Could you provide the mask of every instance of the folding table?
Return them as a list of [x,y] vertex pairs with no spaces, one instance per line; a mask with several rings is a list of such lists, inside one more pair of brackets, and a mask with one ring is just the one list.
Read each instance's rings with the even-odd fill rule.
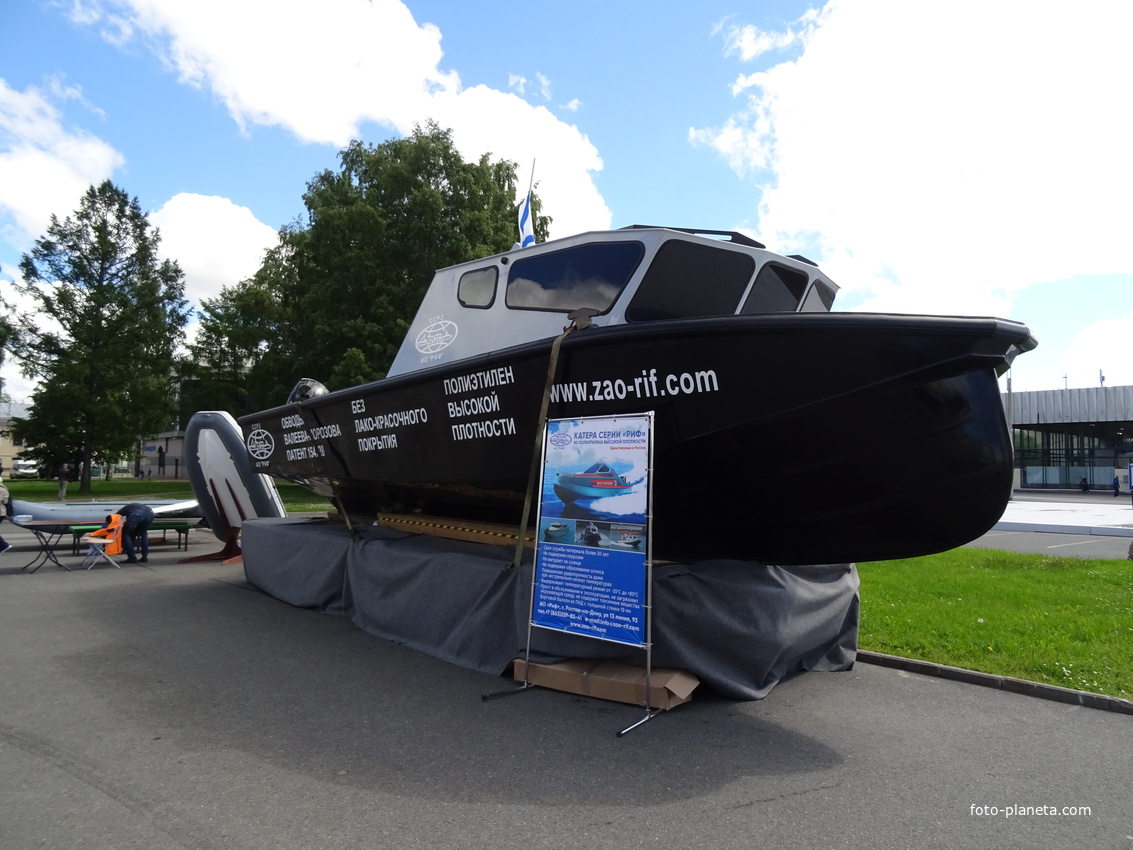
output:
[[53,551],[54,547],[69,530],[69,525],[74,522],[54,520],[35,520],[12,524],[31,531],[39,543],[40,549],[34,559],[22,568],[32,574],[46,563],[50,562],[66,570],[71,570],[59,560]]

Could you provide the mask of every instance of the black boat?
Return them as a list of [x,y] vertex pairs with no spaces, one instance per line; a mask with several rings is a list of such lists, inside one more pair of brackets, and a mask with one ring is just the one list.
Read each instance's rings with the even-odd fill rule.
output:
[[[782,564],[818,564],[911,557],[951,549],[982,535],[1001,517],[1012,487],[1012,448],[996,379],[1018,353],[1036,346],[1026,326],[1005,319],[829,312],[838,287],[806,258],[782,256],[739,234],[635,226],[552,241],[438,271],[387,379],[328,394],[314,381],[302,381],[286,405],[240,418],[253,467],[332,498],[346,514],[371,517],[381,510],[517,524],[522,514],[545,394],[549,418],[655,412],[652,534],[656,559],[680,561],[731,558]],[[581,328],[559,337],[571,313]]]

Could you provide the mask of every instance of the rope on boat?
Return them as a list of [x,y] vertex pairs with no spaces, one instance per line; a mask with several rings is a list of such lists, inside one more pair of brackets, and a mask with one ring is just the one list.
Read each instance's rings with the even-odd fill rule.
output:
[[568,314],[569,324],[552,344],[550,357],[537,425],[533,456],[519,530],[518,541],[512,567],[520,567],[529,522],[533,492],[537,480],[541,480],[540,469],[542,458],[542,446],[551,389],[554,382],[561,343],[573,331],[588,328],[592,323],[590,318],[599,312],[591,308],[580,308]]

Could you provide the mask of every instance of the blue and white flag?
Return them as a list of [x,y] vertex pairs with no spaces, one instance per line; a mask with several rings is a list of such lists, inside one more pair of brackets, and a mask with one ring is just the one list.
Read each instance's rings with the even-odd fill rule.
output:
[[533,221],[531,213],[531,193],[529,191],[519,209],[518,221],[520,238],[519,241],[520,247],[527,247],[536,243],[533,227]]

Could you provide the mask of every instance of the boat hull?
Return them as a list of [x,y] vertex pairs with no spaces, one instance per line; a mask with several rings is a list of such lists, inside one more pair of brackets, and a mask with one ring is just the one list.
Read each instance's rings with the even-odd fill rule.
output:
[[[33,502],[22,500],[12,500],[14,517],[27,517],[26,521],[47,522],[59,519],[60,526],[39,526],[40,530],[49,533],[62,533],[72,524],[81,523],[86,524],[103,523],[109,515],[116,513],[126,503],[122,501],[56,502]],[[201,518],[200,502],[193,500],[150,500],[143,502],[151,507],[158,518],[164,519]]]
[[213,534],[224,543],[241,528],[244,520],[256,517],[282,517],[286,514],[273,480],[269,477],[253,472],[247,465],[247,457],[238,425],[229,413],[222,411],[201,411],[194,414],[187,425],[185,435],[185,455],[191,462],[187,464],[187,472],[202,514]]
[[[738,316],[588,329],[568,335],[561,348],[547,415],[556,418],[654,412],[653,557],[679,561],[724,557],[783,564],[831,563],[911,557],[954,548],[982,535],[999,519],[1011,493],[1012,452],[996,378],[1015,352],[1035,345],[1024,325],[995,319],[814,313]],[[361,386],[240,419],[253,468],[332,496],[351,514],[417,510],[435,515],[518,523],[529,478],[551,348],[550,339]]]
[[587,475],[561,475],[553,486],[554,493],[565,503],[611,497],[630,492],[633,486],[608,478],[593,479]]

